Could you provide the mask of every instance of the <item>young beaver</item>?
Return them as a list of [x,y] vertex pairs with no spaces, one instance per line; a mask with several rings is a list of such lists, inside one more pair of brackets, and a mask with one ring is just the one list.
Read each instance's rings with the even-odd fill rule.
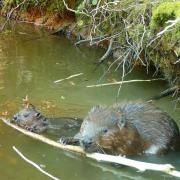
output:
[[30,105],[29,107],[21,109],[18,113],[15,114],[11,120],[11,122],[16,124],[23,128],[36,133],[41,133],[47,130],[47,129],[49,125],[50,124],[48,119],[45,117],[38,111],[36,109],[33,105]]
[[59,134],[58,136],[58,138],[61,133],[65,131],[65,134],[74,135],[73,131],[78,132],[81,124],[81,120],[78,118],[65,117],[55,118],[48,118],[43,115],[37,110],[36,109],[33,105],[29,105],[29,106],[22,109],[17,113],[15,114],[11,120],[12,123],[14,123],[23,128],[36,133],[41,133],[48,130],[51,130],[52,134]]
[[[148,154],[156,154],[163,153],[170,150],[178,150],[180,143],[180,133],[177,125],[173,119],[165,112],[162,111],[158,108],[148,103],[139,102],[137,103],[130,103],[119,105],[121,104],[115,105],[110,107],[98,106],[93,107],[85,118],[81,126],[79,133],[74,136],[74,140],[72,142],[79,141],[80,144],[86,152],[102,152],[117,155],[119,154],[124,155],[136,155],[145,153]],[[63,138],[59,141],[62,143],[66,143],[71,144],[71,139],[69,138]]]

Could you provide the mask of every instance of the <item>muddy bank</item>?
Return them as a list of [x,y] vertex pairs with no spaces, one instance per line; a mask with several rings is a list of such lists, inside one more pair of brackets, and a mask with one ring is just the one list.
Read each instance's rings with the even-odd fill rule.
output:
[[16,20],[20,22],[29,23],[34,24],[34,25],[43,27],[53,32],[54,31],[58,31],[67,27],[71,27],[71,26],[75,25],[75,17],[73,13],[66,11],[63,12],[63,14],[59,12],[53,12],[44,10],[40,10],[40,9],[36,7],[32,8],[33,7],[29,8],[25,11],[21,11],[20,9],[15,9],[9,12],[4,10],[1,10],[1,16],[2,16],[8,19],[7,20],[11,19]]

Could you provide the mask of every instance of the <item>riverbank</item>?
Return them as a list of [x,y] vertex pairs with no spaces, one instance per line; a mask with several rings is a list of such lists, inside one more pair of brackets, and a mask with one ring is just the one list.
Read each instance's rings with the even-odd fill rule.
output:
[[136,66],[142,66],[148,70],[151,66],[155,67],[155,71],[161,73],[168,81],[171,86],[176,86],[176,94],[178,94],[180,83],[180,18],[180,2],[176,1],[165,1],[159,0],[155,2],[152,2],[148,0],[143,0],[139,2],[136,2],[129,0],[125,2],[123,1],[91,1],[93,2],[85,1],[37,1],[8,1],[6,0],[2,2],[1,14],[7,16],[7,19],[13,18],[25,22],[35,23],[35,25],[42,26],[52,31],[53,33],[65,30],[67,35],[78,36],[83,40],[76,44],[87,43],[90,45],[97,45],[105,47],[107,50],[105,54],[98,61],[98,63],[103,63],[112,54],[114,58],[113,64],[118,67],[123,65],[124,69],[122,76],[123,77],[128,73]]

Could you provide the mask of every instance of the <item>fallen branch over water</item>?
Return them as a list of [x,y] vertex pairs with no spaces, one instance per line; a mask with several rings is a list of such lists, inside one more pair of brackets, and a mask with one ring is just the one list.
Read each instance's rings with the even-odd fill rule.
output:
[[85,87],[99,87],[103,86],[116,85],[128,83],[139,82],[148,82],[155,81],[166,80],[163,78],[157,78],[159,79],[155,79],[143,80],[136,80],[122,81],[115,82],[109,83],[99,84],[93,85],[89,85]]
[[52,179],[56,180],[60,180],[61,179],[57,178],[43,170],[39,165],[28,159],[14,146],[12,147],[15,152],[23,159],[28,163],[35,167],[37,169],[41,172],[46,175]]
[[149,170],[160,171],[169,174],[173,176],[180,177],[180,172],[175,170],[175,169],[172,165],[168,164],[158,164],[142,162],[134,160],[133,160],[120,156],[107,155],[103,154],[95,153],[89,154],[85,153],[81,147],[68,145],[63,145],[47,138],[41,135],[36,134],[28,131],[17,126],[11,123],[6,119],[4,118],[0,118],[4,123],[13,128],[28,136],[38,140],[45,143],[59,148],[65,150],[78,153],[95,160],[100,161],[115,163],[131,167],[138,169],[140,171],[144,171]]

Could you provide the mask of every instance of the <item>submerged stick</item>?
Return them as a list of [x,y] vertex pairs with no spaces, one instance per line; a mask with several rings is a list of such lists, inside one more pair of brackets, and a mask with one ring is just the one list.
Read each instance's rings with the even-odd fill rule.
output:
[[37,169],[41,172],[49,177],[54,180],[60,180],[60,179],[52,175],[45,171],[37,164],[27,158],[14,146],[12,147],[15,152],[24,160],[28,163],[35,167]]
[[169,88],[161,92],[157,95],[153,96],[146,101],[150,102],[154,100],[158,100],[165,97],[170,95],[175,96],[173,95],[177,92],[175,91],[178,91],[178,87],[176,86]]
[[166,80],[163,78],[157,78],[159,79],[155,79],[141,80],[136,80],[122,81],[115,82],[109,83],[100,84],[92,85],[85,86],[89,88],[90,87],[99,87],[103,86],[116,85],[128,83],[139,82],[149,82],[153,81]]
[[67,77],[63,79],[61,79],[54,81],[54,83],[58,83],[62,81],[70,79],[78,76],[83,75],[83,73],[78,73],[80,74],[75,74]]
[[115,163],[131,167],[138,169],[140,171],[152,170],[156,171],[160,171],[168,174],[173,176],[180,177],[180,172],[175,170],[175,169],[172,165],[168,164],[159,164],[149,163],[133,160],[126,158],[127,157],[109,155],[97,153],[88,154],[90,153],[85,153],[81,147],[69,145],[63,145],[47,138],[41,135],[36,134],[28,131],[17,126],[11,123],[6,119],[4,118],[0,118],[4,123],[13,128],[19,131],[28,136],[33,138],[50,145],[57,147],[61,149],[78,153],[95,160],[100,161]]

